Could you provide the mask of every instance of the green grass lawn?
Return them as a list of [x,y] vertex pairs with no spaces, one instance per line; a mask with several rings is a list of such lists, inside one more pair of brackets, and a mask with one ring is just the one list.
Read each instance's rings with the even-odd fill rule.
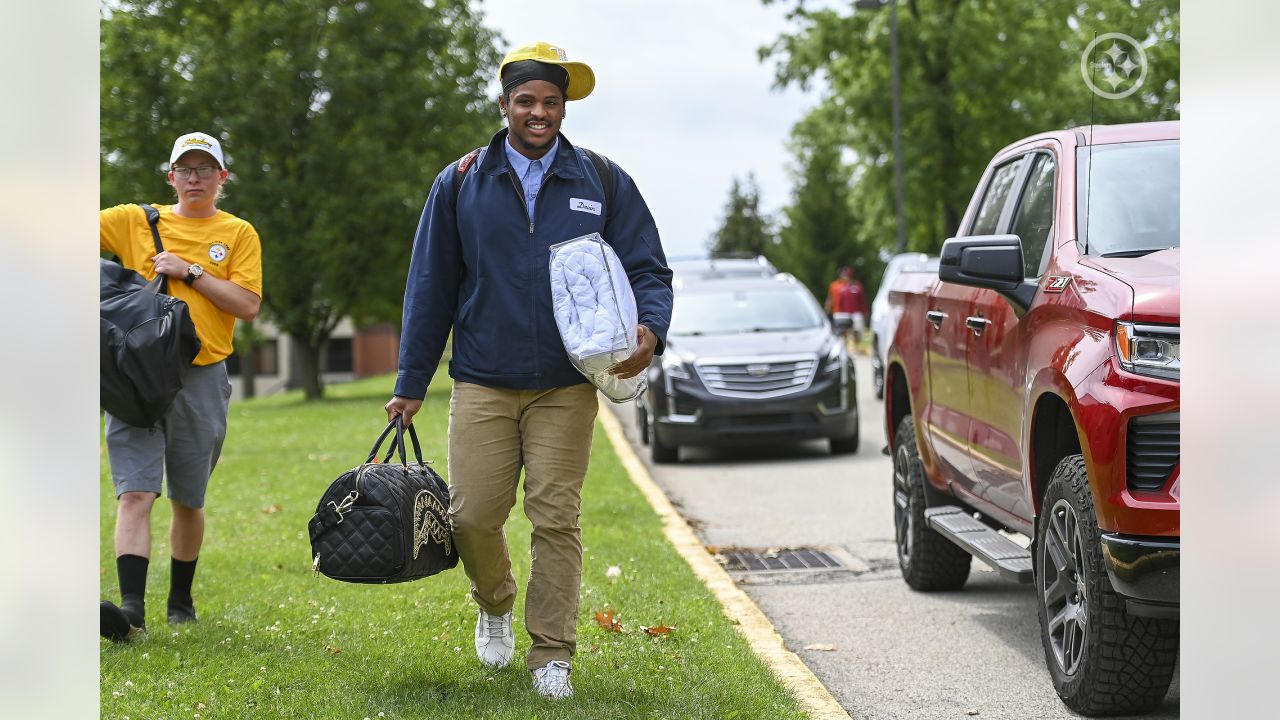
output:
[[[201,623],[171,628],[164,620],[169,568],[167,500],[158,502],[153,523],[154,544],[148,591],[148,636],[138,643],[101,643],[100,702],[102,718],[522,718],[768,718],[804,718],[793,699],[751,651],[714,599],[665,539],[658,520],[622,468],[602,429],[596,429],[590,470],[583,490],[584,572],[573,699],[549,702],[533,694],[523,658],[530,642],[523,630],[523,587],[527,578],[529,525],[518,502],[506,527],[521,593],[516,605],[517,660],[500,672],[482,668],[471,644],[476,612],[462,568],[412,583],[382,586],[349,585],[312,575],[306,525],[324,488],[343,471],[362,461],[384,424],[381,406],[390,394],[391,380],[385,377],[328,388],[326,401],[305,404],[296,393],[233,404],[227,444],[207,495],[207,531],[194,592]],[[447,479],[445,456],[449,382],[442,372],[416,419],[426,455]],[[104,445],[101,478],[101,592],[104,599],[119,600],[112,546],[115,506]],[[625,632],[609,633],[592,621],[594,611],[614,607]],[[670,635],[650,637],[639,628],[664,624],[676,628]],[[623,570],[619,578],[605,574],[614,564]]]

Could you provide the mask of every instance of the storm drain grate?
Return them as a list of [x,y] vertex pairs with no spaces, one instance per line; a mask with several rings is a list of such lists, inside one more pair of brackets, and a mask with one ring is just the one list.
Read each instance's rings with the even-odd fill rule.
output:
[[762,573],[827,569],[844,567],[840,560],[826,552],[808,548],[800,548],[774,551],[724,550],[720,554],[724,559],[724,568],[729,571]]

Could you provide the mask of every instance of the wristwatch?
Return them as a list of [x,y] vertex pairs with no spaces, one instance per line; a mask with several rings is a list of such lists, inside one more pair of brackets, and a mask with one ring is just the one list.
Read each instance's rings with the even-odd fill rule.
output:
[[194,263],[189,266],[187,275],[184,279],[184,282],[190,285],[194,283],[194,281],[203,276],[204,270],[201,265]]

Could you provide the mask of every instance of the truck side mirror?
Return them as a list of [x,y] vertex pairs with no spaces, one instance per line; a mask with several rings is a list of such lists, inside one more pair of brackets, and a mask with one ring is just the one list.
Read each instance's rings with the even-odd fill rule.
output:
[[995,290],[1004,296],[1021,312],[1030,306],[1038,287],[1036,283],[1025,280],[1023,276],[1023,257],[1020,239],[1017,235],[987,235],[946,239],[942,248],[939,265],[939,278],[945,282]]

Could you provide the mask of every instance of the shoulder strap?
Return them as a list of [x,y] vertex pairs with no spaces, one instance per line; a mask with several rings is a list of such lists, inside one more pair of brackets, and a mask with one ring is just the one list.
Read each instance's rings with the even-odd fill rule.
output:
[[484,149],[483,145],[471,151],[458,160],[456,171],[457,173],[453,186],[453,204],[456,212],[457,204],[461,186],[471,166],[477,159]]
[[163,246],[158,231],[157,225],[160,216],[158,211],[153,205],[140,203],[139,205],[144,211],[150,229],[157,254],[163,252]]
[[606,204],[611,202],[613,191],[613,178],[611,170],[611,163],[608,158],[588,148],[582,148],[595,168],[597,173],[601,180],[604,188]]
[[[159,212],[153,205],[142,203],[138,204],[144,211],[148,225],[150,230],[157,254],[164,252],[158,229]],[[159,292],[168,295],[168,277],[164,275],[159,276],[160,281]]]

